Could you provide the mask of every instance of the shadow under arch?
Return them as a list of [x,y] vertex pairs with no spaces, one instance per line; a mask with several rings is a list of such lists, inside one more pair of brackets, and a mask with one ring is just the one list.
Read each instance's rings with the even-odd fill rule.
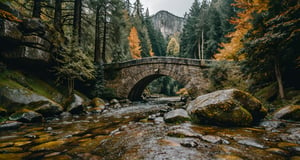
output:
[[150,83],[156,79],[157,79],[163,76],[167,76],[168,75],[158,74],[152,74],[154,75],[150,75],[142,79],[136,83],[129,93],[128,98],[129,100],[134,101],[142,100],[142,94],[145,89]]

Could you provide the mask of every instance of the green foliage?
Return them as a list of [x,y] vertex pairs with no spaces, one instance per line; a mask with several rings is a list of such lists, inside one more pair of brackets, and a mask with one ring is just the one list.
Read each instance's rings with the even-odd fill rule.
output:
[[92,96],[95,97],[103,97],[105,88],[104,77],[104,73],[103,66],[101,65],[96,65],[95,70],[95,82],[93,86],[94,86],[92,91]]
[[169,96],[174,96],[178,95],[175,93],[180,89],[184,87],[179,83],[179,82],[175,80],[170,77],[165,76],[160,78],[159,78],[150,83],[147,87],[151,95],[152,94],[161,94]]
[[212,66],[209,70],[207,74],[207,78],[209,78],[211,83],[210,91],[212,91],[230,88],[235,88],[243,90],[247,90],[248,87],[247,80],[243,75],[240,70],[240,66],[239,65],[234,63],[235,62],[225,62],[227,61],[222,62],[220,61]]
[[[60,51],[59,49],[58,55],[56,60],[58,64],[58,65],[54,67],[54,70],[57,77],[57,82],[62,82],[65,80],[72,81],[76,79],[83,81],[95,78],[93,72],[94,74],[94,65],[91,60],[88,56],[84,54],[81,48],[75,45],[77,43],[69,41],[68,45],[64,46],[62,45]],[[72,86],[69,86],[69,89],[73,90],[74,85],[70,85]]]
[[171,38],[168,44],[167,49],[167,55],[170,56],[178,56],[180,51],[180,45],[178,41],[175,37],[171,37]]
[[118,98],[116,95],[116,93],[114,89],[112,88],[104,88],[101,98],[110,100],[111,99]]
[[148,32],[149,37],[152,45],[152,49],[155,54],[155,56],[165,56],[166,54],[166,42],[161,32],[154,29],[154,27],[149,17],[146,17],[145,21]]
[[[300,71],[297,67],[297,59],[300,55],[299,53],[300,45],[299,47],[300,34],[299,30],[300,22],[299,18],[300,10],[300,6],[299,2],[295,0],[292,0],[288,2],[269,1],[269,10],[259,13],[259,12],[253,15],[254,19],[251,21],[253,25],[253,29],[249,31],[245,38],[243,39],[244,47],[241,52],[246,53],[246,59],[244,62],[244,73],[249,74],[254,81],[253,85],[257,87],[267,85],[277,81],[280,87],[281,80],[283,84],[286,87],[300,88],[299,81],[300,81],[299,76],[294,75],[300,75]],[[279,87],[279,93],[282,94]],[[280,96],[284,98],[284,95]]]
[[233,25],[228,22],[229,19],[234,16],[234,9],[231,5],[233,2],[233,0],[218,0],[208,1],[204,0],[199,3],[199,1],[195,0],[193,4],[187,17],[186,23],[184,27],[183,32],[181,36],[180,51],[180,57],[194,58],[198,59],[201,54],[199,52],[203,53],[203,58],[208,59],[212,58],[214,54],[218,52],[219,44],[229,40],[224,36],[233,30]]

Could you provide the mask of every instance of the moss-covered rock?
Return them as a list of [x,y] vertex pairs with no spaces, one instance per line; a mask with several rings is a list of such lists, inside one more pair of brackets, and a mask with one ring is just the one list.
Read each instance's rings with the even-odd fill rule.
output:
[[100,98],[96,97],[97,98],[92,99],[91,104],[92,107],[100,107],[105,106],[105,101]]
[[273,118],[276,119],[282,119],[289,120],[300,121],[300,105],[290,105],[292,106],[287,106],[279,109],[273,114]]
[[29,123],[42,122],[43,120],[43,116],[39,113],[35,112],[31,110],[25,109],[23,109],[19,111],[12,114],[9,118],[10,120],[22,122]]
[[248,93],[235,89],[230,89],[228,90],[222,90],[201,96],[200,96],[189,104],[187,110],[192,118],[196,123],[207,124],[213,124],[225,126],[247,126],[251,125],[254,121],[258,121],[263,118],[267,114],[266,110],[259,101]]

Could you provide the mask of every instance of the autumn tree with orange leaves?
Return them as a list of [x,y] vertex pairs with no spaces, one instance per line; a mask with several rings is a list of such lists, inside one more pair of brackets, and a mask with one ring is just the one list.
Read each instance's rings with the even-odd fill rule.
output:
[[219,54],[216,54],[214,57],[219,60],[241,60],[245,58],[243,54],[238,54],[243,47],[243,42],[241,41],[248,32],[249,31],[253,28],[251,21],[254,19],[253,16],[254,13],[260,13],[267,10],[268,6],[269,0],[251,0],[253,1],[245,0],[235,0],[235,4],[231,4],[234,6],[241,9],[242,10],[238,13],[236,18],[231,18],[230,22],[235,25],[235,31],[230,33],[225,36],[231,38],[230,42],[228,43],[221,43],[220,45],[222,49],[219,49]]
[[235,31],[228,35],[232,40],[228,43],[222,43],[221,46],[220,53],[215,55],[215,59],[243,60],[243,65],[244,73],[253,79],[252,89],[256,88],[255,86],[261,86],[273,85],[276,81],[278,90],[277,95],[281,98],[285,98],[285,87],[299,88],[300,77],[295,75],[300,75],[300,71],[296,66],[300,63],[296,61],[300,56],[299,50],[300,30],[300,21],[299,17],[300,13],[300,4],[299,0],[274,1],[266,0],[235,0],[235,6],[242,10],[238,13],[237,18],[233,18],[231,21],[235,26]]
[[130,33],[129,38],[128,36],[130,50],[131,54],[131,57],[134,59],[140,59],[142,58],[141,53],[140,38],[139,40],[138,33],[135,27],[132,27]]

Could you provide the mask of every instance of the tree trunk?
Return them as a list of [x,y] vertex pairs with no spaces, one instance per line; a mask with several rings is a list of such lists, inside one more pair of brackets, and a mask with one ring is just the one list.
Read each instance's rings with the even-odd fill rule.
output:
[[[200,39],[199,37],[198,44],[198,54],[200,60],[201,57],[201,46]],[[195,57],[196,59],[198,58],[196,57]]]
[[106,63],[106,46],[107,30],[107,17],[106,4],[104,4],[104,12],[103,27],[103,39],[102,43],[103,41],[102,48],[102,59],[103,63]]
[[68,78],[68,96],[71,96],[74,90],[74,79],[72,78]]
[[100,6],[101,5],[97,4],[96,11],[96,19],[95,34],[95,41],[94,56],[94,63],[101,64],[102,59],[100,51]]
[[62,20],[61,22],[62,18],[62,0],[56,0],[55,3],[55,7],[54,22],[54,26],[57,31],[61,33],[63,33],[62,26]]
[[202,29],[202,42],[201,51],[202,49],[201,56],[202,61],[204,58],[204,31]]
[[41,14],[41,1],[43,0],[34,0],[32,17],[39,18],[40,18]]
[[81,42],[81,14],[82,4],[81,0],[75,0],[74,11],[73,27],[73,36],[75,37],[76,43],[77,41],[80,46]]
[[281,100],[282,99],[286,98],[285,97],[283,84],[282,79],[282,77],[279,64],[278,58],[276,58],[275,63],[275,70],[276,78],[278,85],[279,92]]

